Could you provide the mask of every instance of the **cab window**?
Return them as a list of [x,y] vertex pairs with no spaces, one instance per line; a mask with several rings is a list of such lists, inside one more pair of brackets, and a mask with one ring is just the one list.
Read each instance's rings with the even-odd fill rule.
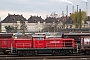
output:
[[42,37],[36,37],[37,40],[44,40],[44,38]]

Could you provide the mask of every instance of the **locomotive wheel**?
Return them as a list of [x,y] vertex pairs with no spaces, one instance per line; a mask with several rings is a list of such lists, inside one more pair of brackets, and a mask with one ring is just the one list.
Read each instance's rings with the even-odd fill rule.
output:
[[66,50],[65,53],[65,55],[69,55],[70,53],[70,52]]
[[28,56],[27,51],[18,51],[18,55],[21,56]]
[[23,55],[21,51],[18,51],[18,55],[20,56],[24,56]]
[[90,52],[86,51],[85,50],[84,55],[89,55],[90,53]]
[[31,55],[34,56],[35,56],[35,51],[31,51]]
[[28,55],[27,54],[26,51],[23,51],[22,54],[24,56]]
[[57,56],[58,51],[57,50],[53,50],[53,55],[56,56]]
[[35,52],[33,51],[18,51],[18,55],[21,56],[34,56],[35,54]]
[[65,55],[67,53],[63,50],[60,50],[59,52],[60,54],[58,55]]
[[22,51],[22,55],[25,56],[30,56],[30,55],[29,51]]
[[56,55],[54,56],[59,55],[70,55],[72,53],[68,50],[53,50],[53,55]]
[[53,55],[56,56],[61,54],[59,50],[53,50]]

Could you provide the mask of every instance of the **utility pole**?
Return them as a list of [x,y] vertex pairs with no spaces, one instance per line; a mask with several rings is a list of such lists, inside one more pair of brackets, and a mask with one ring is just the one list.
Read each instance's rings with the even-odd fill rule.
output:
[[79,9],[80,19],[80,23],[79,28],[82,28],[82,22],[81,17],[82,17],[81,13],[81,9]]
[[86,13],[88,17],[88,2],[86,2]]
[[72,13],[74,13],[74,4],[72,7]]
[[66,7],[67,16],[68,18],[68,4]]
[[77,11],[76,22],[76,28],[78,28],[78,4],[77,6]]

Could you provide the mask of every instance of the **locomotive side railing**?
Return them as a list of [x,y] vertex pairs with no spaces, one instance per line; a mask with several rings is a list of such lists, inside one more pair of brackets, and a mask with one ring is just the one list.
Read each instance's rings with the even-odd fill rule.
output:
[[46,43],[46,47],[72,47],[72,42],[61,42],[59,43]]
[[46,43],[46,47],[61,47],[63,46],[59,44],[61,43]]
[[63,47],[72,47],[72,41],[66,40],[64,40],[63,43]]
[[63,46],[64,47],[72,47],[72,43],[70,42],[65,42]]
[[16,48],[31,48],[31,43],[16,43]]

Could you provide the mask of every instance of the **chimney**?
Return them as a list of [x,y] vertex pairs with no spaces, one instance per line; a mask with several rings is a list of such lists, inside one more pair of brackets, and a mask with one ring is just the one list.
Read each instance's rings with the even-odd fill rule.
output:
[[74,13],[74,4],[72,7],[72,13]]
[[10,16],[10,13],[8,13],[8,16]]
[[68,18],[68,4],[66,7],[67,16]]

